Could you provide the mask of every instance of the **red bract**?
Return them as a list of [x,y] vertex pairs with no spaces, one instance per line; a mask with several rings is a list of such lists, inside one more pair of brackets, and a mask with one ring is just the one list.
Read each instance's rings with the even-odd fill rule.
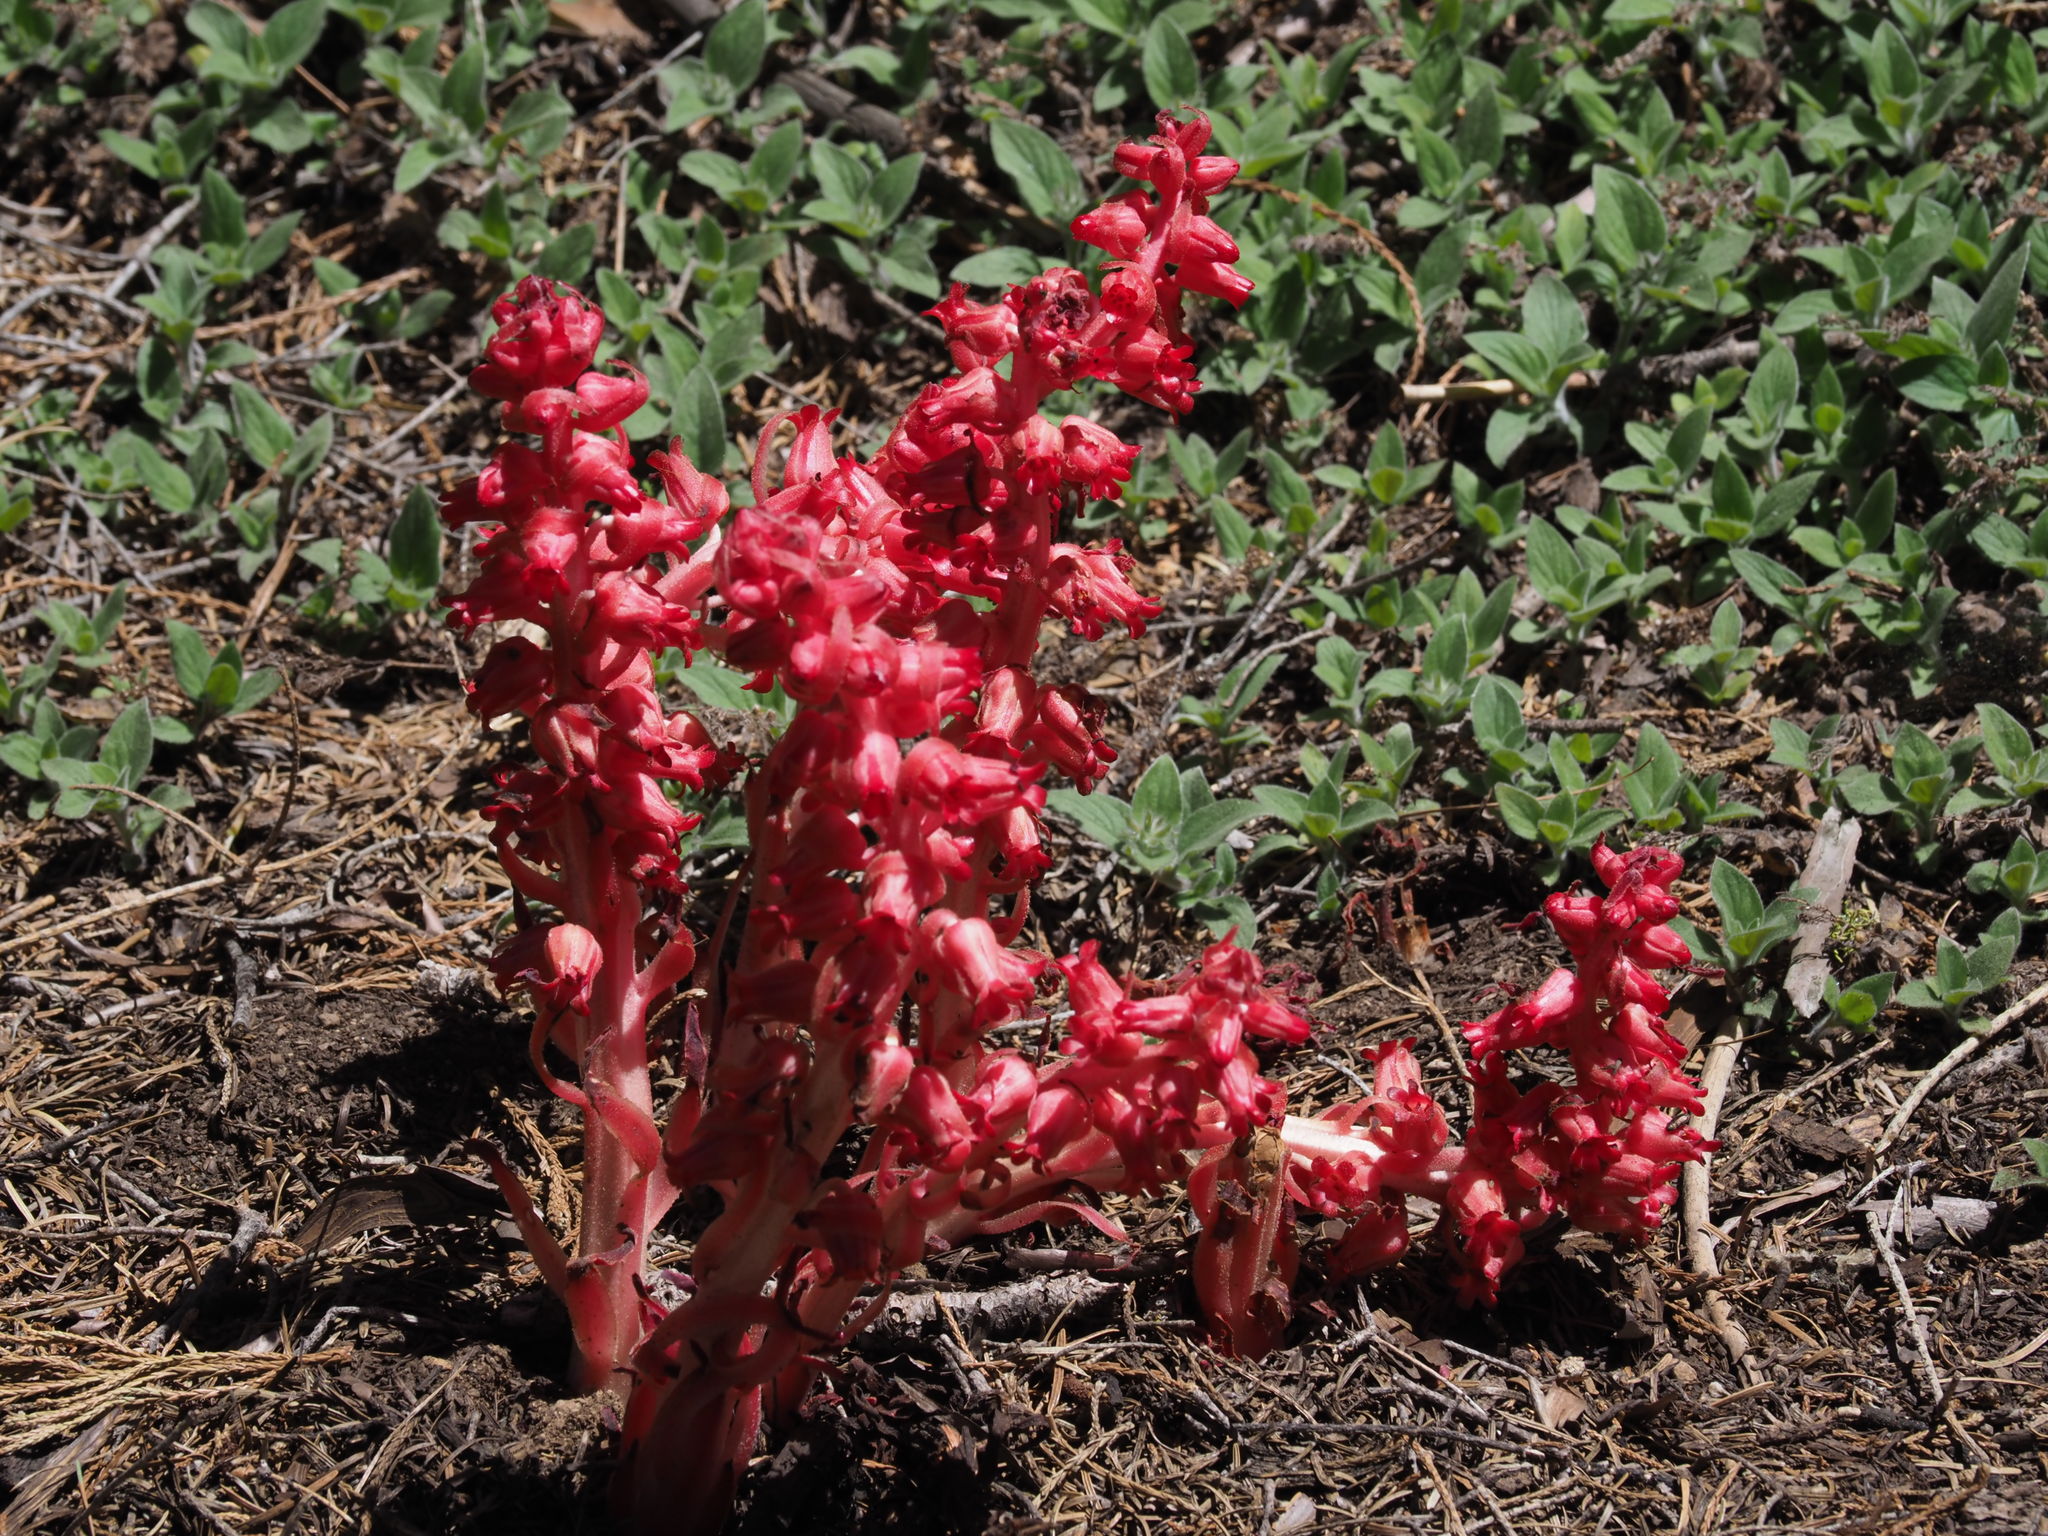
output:
[[[1091,377],[1178,412],[1197,390],[1181,316],[1184,289],[1243,301],[1233,244],[1205,211],[1236,165],[1202,153],[1209,127],[1162,116],[1156,138],[1119,151],[1118,168],[1147,184],[1074,225],[1111,256],[1100,287],[1059,268],[984,306],[956,289],[934,309],[961,373],[924,390],[869,461],[835,452],[832,415],[807,407],[763,433],[744,509],[675,446],[649,459],[666,495],[646,495],[621,427],[646,396],[638,374],[593,367],[603,318],[579,297],[530,278],[494,310],[501,326],[473,380],[535,444],[506,443],[483,474],[443,499],[449,523],[491,522],[475,581],[450,603],[458,627],[519,620],[527,632],[498,639],[470,687],[478,717],[525,716],[537,765],[505,768],[488,814],[521,921],[495,969],[535,1005],[530,1057],[546,1083],[585,1116],[583,1223],[571,1250],[549,1232],[502,1158],[484,1149],[545,1278],[568,1304],[579,1384],[624,1395],[619,1505],[639,1529],[716,1527],[764,1419],[795,1408],[830,1351],[871,1317],[895,1275],[937,1247],[1041,1220],[1083,1220],[1114,1233],[1090,1195],[1157,1191],[1189,1176],[1206,1228],[1196,1277],[1205,1303],[1238,1348],[1264,1347],[1285,1323],[1295,1200],[1357,1221],[1339,1259],[1354,1268],[1400,1251],[1403,1194],[1426,1192],[1455,1212],[1482,1292],[1533,1217],[1554,1205],[1621,1232],[1655,1221],[1659,1170],[1691,1150],[1661,1119],[1684,1095],[1651,1016],[1661,998],[1639,968],[1671,952],[1651,931],[1670,874],[1661,863],[1629,878],[1566,938],[1606,969],[1582,990],[1488,1025],[1486,1051],[1541,1041],[1566,1047],[1590,1089],[1521,1093],[1483,1060],[1484,1153],[1454,1150],[1404,1048],[1382,1054],[1374,1099],[1315,1121],[1283,1121],[1284,1090],[1261,1075],[1253,1041],[1298,1042],[1308,1031],[1249,954],[1226,941],[1164,986],[1114,978],[1089,944],[1056,962],[1021,947],[1048,778],[1089,787],[1113,761],[1099,700],[1033,675],[1042,624],[1056,614],[1084,636],[1141,631],[1157,612],[1119,551],[1059,539],[1078,495],[1115,495],[1138,451],[1090,419],[1042,415],[1046,397]],[[701,956],[684,924],[680,840],[692,823],[667,793],[732,771],[695,718],[660,708],[650,653],[708,651],[796,701],[795,718],[743,786],[750,849],[742,883]],[[701,1188],[716,1208],[682,1275],[650,1275],[649,1244],[679,1194]],[[1073,1016],[1055,1051],[994,1049],[991,1032],[1031,1018],[1063,980]],[[841,1147],[856,1125],[868,1133],[857,1163]],[[1613,997],[1616,1029],[1586,1011]],[[680,1084],[657,1106],[657,1075]]]

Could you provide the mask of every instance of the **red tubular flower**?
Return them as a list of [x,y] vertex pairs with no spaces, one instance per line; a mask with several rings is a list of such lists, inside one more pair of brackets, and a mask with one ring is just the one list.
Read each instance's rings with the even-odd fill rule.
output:
[[1121,485],[1128,481],[1138,450],[1092,420],[1075,416],[1066,416],[1059,427],[1060,469],[1066,482],[1085,488],[1091,496],[1113,499],[1121,494]]
[[472,713],[486,723],[508,713],[537,714],[545,701],[551,680],[552,664],[547,652],[530,640],[517,636],[497,641],[468,685],[468,704]]
[[1161,607],[1155,600],[1144,598],[1129,584],[1126,573],[1132,562],[1120,553],[1114,542],[1103,548],[1083,548],[1067,544],[1054,545],[1048,575],[1050,608],[1069,620],[1076,632],[1090,639],[1100,638],[1110,625],[1125,626],[1133,637],[1141,635],[1149,621],[1157,617]]
[[1153,227],[1148,216],[1155,208],[1144,192],[1133,191],[1077,217],[1072,222],[1071,231],[1076,237],[1120,259],[1131,259],[1137,257]]
[[954,283],[945,299],[926,312],[943,326],[955,364],[964,372],[989,367],[1015,349],[1018,337],[1016,312],[1006,304],[980,304],[967,299],[965,285]]
[[574,923],[555,923],[527,927],[499,949],[492,963],[501,990],[507,992],[524,985],[536,999],[555,1009],[568,1009],[587,1014],[590,1010],[593,983],[604,962],[603,950],[593,934]]

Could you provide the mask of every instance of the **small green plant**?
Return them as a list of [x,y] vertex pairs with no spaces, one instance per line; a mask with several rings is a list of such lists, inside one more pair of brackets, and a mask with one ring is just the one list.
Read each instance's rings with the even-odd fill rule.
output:
[[1780,994],[1760,991],[1757,980],[1758,965],[1774,950],[1794,936],[1813,893],[1800,888],[1766,902],[1751,879],[1728,860],[1716,858],[1708,884],[1721,922],[1721,933],[1712,936],[1681,918],[1673,921],[1700,963],[1723,970],[1733,994],[1746,997],[1745,1012],[1767,1011],[1776,1006]]
[[[1347,781],[1353,744],[1347,738],[1331,756],[1311,744],[1301,747],[1298,762],[1307,791],[1274,784],[1254,785],[1250,793],[1260,809],[1280,822],[1288,830],[1261,838],[1247,860],[1254,863],[1274,855],[1309,853],[1319,861],[1316,901],[1319,912],[1335,912],[1346,865],[1345,849],[1371,825],[1395,818],[1396,812],[1380,792],[1368,794]],[[1374,789],[1383,792],[1384,780]]]
[[1445,466],[1442,460],[1410,468],[1400,432],[1393,422],[1386,422],[1375,435],[1362,485],[1373,501],[1384,507],[1402,506],[1414,500],[1435,483]]
[[2038,741],[2023,723],[1995,704],[1980,703],[1976,710],[1985,750],[1995,771],[1981,791],[2001,798],[1996,803],[2027,800],[2048,790],[2048,737]]
[[1981,743],[1977,735],[1964,736],[1943,747],[1916,726],[1904,722],[1893,739],[1889,771],[1882,774],[1861,764],[1844,770],[1834,782],[1835,797],[1858,815],[1888,815],[1913,842],[1912,857],[1916,867],[1926,871],[1940,863],[1946,851],[1937,835],[1937,820],[1999,803],[1997,798],[1967,788]]
[[1970,539],[1980,553],[1998,565],[2037,583],[2048,583],[2048,510],[2036,504],[2030,523],[1993,511],[1971,529]]
[[1524,534],[1523,513],[1526,496],[1525,482],[1517,480],[1496,488],[1490,487],[1474,472],[1462,464],[1453,464],[1451,485],[1454,514],[1460,527],[1468,529],[1479,535],[1490,549],[1510,548]]
[[240,647],[231,639],[214,652],[196,629],[175,619],[165,624],[176,682],[197,710],[189,722],[170,717],[154,719],[153,727],[157,741],[173,744],[189,744],[215,720],[245,712],[258,706],[282,683],[281,675],[271,667],[245,671]]
[[1382,803],[1392,810],[1421,812],[1437,809],[1437,802],[1428,798],[1405,798],[1412,775],[1423,753],[1411,727],[1406,721],[1396,723],[1376,737],[1361,729],[1354,734],[1363,765],[1368,775],[1365,781],[1354,786],[1362,797]]
[[[1525,524],[1527,564],[1531,584],[1546,602],[1562,612],[1564,637],[1572,643],[1582,639],[1601,615],[1618,606],[1635,604],[1671,577],[1667,567],[1648,565],[1650,525],[1641,521],[1617,544],[1595,537],[1569,538],[1546,520],[1534,517]],[[1515,639],[1531,642],[1545,633],[1528,620],[1516,626]]]
[[2028,1167],[1999,1169],[1993,1176],[1990,1187],[1995,1192],[2004,1192],[2016,1189],[2039,1190],[2048,1188],[2048,1138],[2025,1138],[2018,1144],[2028,1161]]
[[[547,21],[545,7],[515,3],[467,38],[443,75],[435,69],[442,43],[438,27],[424,29],[399,53],[378,44],[363,53],[362,68],[403,104],[425,133],[408,139],[395,171],[395,190],[410,192],[441,169],[460,162],[493,175],[514,154],[536,161],[560,145],[574,117],[569,103],[555,84],[523,92],[509,103],[493,130],[489,97],[491,81],[507,76],[526,58]],[[535,178],[527,163],[512,166],[513,178],[522,184]],[[324,4],[324,0],[294,0],[298,4]]]
[[61,642],[53,639],[40,660],[26,663],[12,680],[0,672],[0,725],[25,726],[39,704],[44,701],[49,686],[59,670],[63,654]]
[[[2048,853],[2037,850],[2026,834],[2019,834],[2002,858],[1982,860],[1972,865],[1965,876],[1966,889],[1977,895],[1997,894],[2025,920],[2038,920],[2032,910],[2048,897]],[[2048,918],[2048,910],[2039,915]]]
[[824,196],[807,201],[800,212],[826,226],[835,256],[846,269],[880,286],[901,288],[926,299],[938,299],[942,287],[931,253],[939,222],[927,216],[905,218],[920,178],[925,156],[914,152],[886,161],[821,140],[811,147],[810,167]]
[[1260,812],[1259,802],[1216,798],[1200,768],[1179,769],[1169,757],[1161,757],[1142,776],[1127,803],[1101,788],[1085,796],[1065,786],[1048,792],[1048,806],[1070,820],[1132,872],[1172,892],[1177,906],[1205,920],[1218,934],[1237,926],[1249,934],[1255,925],[1252,910],[1237,891],[1238,860],[1225,839]]
[[279,91],[318,41],[329,10],[328,0],[294,0],[271,14],[259,32],[235,11],[209,0],[204,0],[185,12],[184,25],[207,46],[198,67],[202,78],[222,81],[252,93],[267,94]]
[[1627,819],[1622,811],[1601,804],[1614,773],[1612,766],[1592,777],[1562,736],[1552,736],[1544,753],[1556,791],[1543,797],[1513,782],[1501,782],[1494,787],[1495,807],[1504,825],[1515,837],[1538,844],[1544,851],[1537,865],[1537,873],[1547,884],[1559,881],[1572,855],[1587,853],[1600,838]]
[[38,820],[48,814],[58,789],[58,780],[45,773],[46,765],[61,761],[83,761],[93,752],[98,736],[90,725],[69,723],[54,702],[46,697],[38,698],[26,715],[23,728],[0,738],[0,761],[31,783],[28,805],[30,818]]
[[1835,759],[1840,749],[1844,720],[1841,715],[1827,715],[1808,730],[1782,718],[1773,718],[1769,724],[1773,747],[1768,759],[1772,764],[1791,768],[1806,777],[1824,802],[1833,802],[1838,774]]
[[1856,595],[1845,572],[1837,571],[1813,584],[1781,562],[1750,548],[1731,548],[1727,557],[1750,591],[1769,606],[1790,619],[1771,636],[1770,649],[1779,656],[1788,655],[1802,643],[1809,643],[1822,654],[1829,652],[1833,614]]
[[672,133],[705,118],[728,118],[736,112],[759,75],[768,43],[767,7],[759,0],[745,0],[727,11],[706,34],[701,57],[681,59],[660,71],[659,87],[668,100],[665,128]]
[[[1461,571],[1440,608],[1418,594],[1418,628],[1426,625],[1432,631],[1415,668],[1391,667],[1377,671],[1356,695],[1359,714],[1384,699],[1406,699],[1429,727],[1438,727],[1460,721],[1470,710],[1479,678],[1502,644],[1515,593],[1514,584],[1505,582],[1487,594],[1469,569]],[[1326,653],[1319,648],[1319,667]]]
[[[435,599],[442,573],[442,533],[434,498],[418,486],[413,487],[388,533],[384,555],[363,547],[352,552],[353,572],[346,585],[351,604],[345,618],[350,625],[368,632],[385,630],[398,615],[428,609]],[[306,545],[300,553],[327,578],[305,599],[300,611],[316,622],[334,617],[341,576],[341,541],[332,538]]]
[[1754,680],[1759,648],[1742,644],[1743,622],[1740,609],[1732,597],[1719,604],[1713,614],[1707,641],[1680,647],[1670,654],[1669,660],[1686,671],[1694,688],[1711,704],[1732,704],[1741,698]]
[[168,189],[188,183],[214,147],[226,114],[218,110],[202,110],[182,124],[165,115],[153,115],[149,126],[150,137],[146,139],[108,129],[100,130],[99,138],[104,147],[140,173]]
[[112,660],[110,644],[125,614],[128,585],[125,581],[114,586],[92,614],[88,615],[73,605],[52,601],[37,609],[38,616],[54,634],[57,648],[63,652],[72,666],[85,671],[97,671]]
[[2021,923],[2018,911],[2008,908],[1984,929],[1977,943],[1967,950],[1945,935],[1938,941],[1935,967],[1932,976],[1910,980],[1897,992],[1898,1005],[1913,1011],[1934,1013],[1966,1031],[1975,1032],[1988,1026],[1990,1019],[1980,1015],[1964,1016],[1970,1005],[2005,981],[2020,940]]
[[177,784],[161,784],[145,792],[141,787],[154,751],[155,731],[147,703],[139,699],[127,706],[97,740],[90,726],[66,724],[49,700],[39,704],[31,729],[0,740],[0,761],[32,781],[28,810],[34,820],[48,814],[72,820],[103,814],[113,823],[120,838],[124,862],[131,868],[141,867],[149,844],[166,821],[165,810],[183,811],[193,804],[190,794]]
[[1896,975],[1887,972],[1865,977],[1844,986],[1831,973],[1823,979],[1821,1000],[1829,1012],[1811,1033],[1816,1035],[1832,1030],[1866,1035],[1874,1030],[1876,1019],[1892,1001],[1897,982]]
[[1476,680],[1471,693],[1470,714],[1475,742],[1488,764],[1487,781],[1540,770],[1546,759],[1545,750],[1534,743],[1522,713],[1520,695],[1511,683],[1489,673]]
[[[1523,329],[1519,332],[1479,330],[1467,332],[1463,340],[1489,365],[1532,398],[1532,408],[1500,408],[1490,416],[1486,441],[1488,455],[1496,466],[1504,465],[1526,439],[1552,426],[1561,427],[1579,442],[1584,428],[1566,407],[1566,385],[1575,371],[1604,362],[1604,354],[1589,344],[1587,323],[1578,300],[1554,272],[1542,272],[1529,285],[1523,304]],[[1604,225],[1612,197],[1604,195],[1599,208]]]
[[1720,792],[1726,776],[1719,772],[1700,777],[1687,772],[1663,731],[1648,721],[1639,730],[1637,753],[1619,780],[1637,825],[1643,831],[1668,832],[1680,829],[1696,832],[1708,826],[1761,817],[1761,809],[1743,802],[1722,802]]
[[1271,738],[1263,727],[1244,718],[1279,668],[1285,657],[1279,653],[1239,663],[1225,672],[1212,697],[1183,696],[1174,718],[1175,724],[1187,724],[1207,732],[1223,761],[1227,762],[1246,749],[1270,744]]

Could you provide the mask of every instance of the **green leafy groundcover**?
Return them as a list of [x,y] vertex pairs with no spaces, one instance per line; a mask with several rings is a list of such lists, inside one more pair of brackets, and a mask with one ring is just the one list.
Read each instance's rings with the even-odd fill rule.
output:
[[[1780,968],[1801,897],[1781,874],[1756,887],[1743,838],[1839,808],[1871,824],[1867,862],[1960,900],[1930,976],[1831,981],[1834,1024],[1859,1030],[1912,1012],[1967,1026],[2036,930],[2048,884],[2039,640],[2048,591],[2041,312],[2048,268],[2036,145],[2048,121],[2034,8],[1939,0],[1672,5],[1662,0],[1336,7],[1326,24],[1291,36],[1208,0],[913,0],[880,21],[744,0],[709,27],[625,50],[552,36],[543,0],[297,0],[273,10],[0,0],[0,64],[17,124],[8,153],[39,156],[55,200],[139,209],[152,243],[104,306],[134,328],[103,348],[99,382],[56,368],[0,417],[0,532],[27,546],[75,507],[141,548],[176,544],[244,598],[283,562],[276,602],[313,643],[351,652],[409,644],[429,621],[444,559],[428,496],[399,488],[471,468],[461,440],[433,460],[407,434],[450,402],[491,297],[531,271],[593,290],[654,396],[628,429],[732,473],[751,430],[804,380],[870,435],[937,359],[915,315],[956,280],[981,289],[1080,256],[1063,226],[1100,192],[1076,169],[1159,107],[1201,106],[1249,179],[1216,202],[1258,291],[1241,315],[1198,321],[1211,389],[1118,501],[1079,508],[1160,572],[1184,697],[1104,794],[1052,798],[1073,843],[1199,931],[1335,915],[1382,874],[1389,847],[1492,838],[1537,888],[1577,877],[1596,838],[1683,838],[1715,908],[1700,941],[1752,1014],[1783,1019]],[[108,661],[124,591],[97,605],[45,604],[32,656],[0,681],[0,753],[26,815],[95,819],[137,863],[187,794],[191,743],[263,705],[276,681],[229,636],[162,624],[162,677]],[[797,67],[900,119],[902,148],[808,110]],[[244,320],[311,302],[329,321],[319,342],[266,352]],[[732,678],[672,671],[709,705],[753,708]],[[1701,749],[1769,732],[1768,761],[1708,765]],[[71,322],[46,294],[14,339],[61,336]],[[702,856],[729,843],[733,818],[712,806]],[[380,490],[351,502],[337,491],[367,464]]]

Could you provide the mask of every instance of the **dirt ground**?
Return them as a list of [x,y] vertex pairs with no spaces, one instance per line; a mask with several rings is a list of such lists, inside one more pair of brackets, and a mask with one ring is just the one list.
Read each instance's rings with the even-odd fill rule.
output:
[[[275,585],[239,581],[144,514],[116,525],[39,516],[0,550],[0,663],[11,672],[44,643],[28,615],[51,595],[89,606],[119,578],[133,581],[112,675],[161,679],[164,619],[247,635],[251,661],[284,669],[289,686],[169,761],[196,801],[130,874],[102,822],[30,821],[12,783],[0,808],[0,1532],[561,1534],[603,1528],[610,1409],[559,1388],[568,1332],[464,1143],[487,1135],[533,1172],[558,1223],[573,1214],[574,1124],[531,1080],[523,1027],[478,971],[505,907],[479,817],[492,752],[461,708],[455,670],[475,658],[421,621],[347,653],[310,638]],[[1132,1247],[1041,1228],[935,1258],[904,1281],[902,1304],[844,1355],[797,1422],[774,1431],[743,1490],[735,1532],[1067,1532],[1905,1533],[2032,1536],[2048,1521],[2048,1199],[1989,1190],[2008,1148],[2048,1127],[2048,1033],[2020,1028],[1940,1082],[1889,1144],[1886,1127],[1954,1037],[1894,1027],[1825,1049],[1769,1036],[1743,1042],[1719,1119],[1708,1209],[1719,1280],[1697,1273],[1676,1218],[1646,1250],[1541,1234],[1495,1312],[1459,1310],[1429,1245],[1367,1282],[1319,1287],[1308,1265],[1290,1346],[1257,1363],[1223,1357],[1203,1342],[1188,1277],[1185,1201],[1123,1212]],[[1513,930],[1543,891],[1481,828],[1446,816],[1367,845],[1348,922],[1307,919],[1281,895],[1261,945],[1306,975],[1318,1037],[1268,1064],[1308,1106],[1352,1093],[1360,1045],[1416,1034],[1434,1085],[1458,1091],[1439,1022],[1481,1016],[1557,958],[1547,937]],[[0,264],[48,280],[101,270],[75,252],[122,252],[153,222],[98,151],[58,152],[137,104],[87,102],[7,152],[12,186],[33,172],[81,213],[44,244],[0,234]],[[1811,851],[1788,774],[1762,765],[1760,718],[1664,709],[1688,760],[1729,758],[1730,791],[1774,813],[1719,845],[1752,872],[1794,873]],[[354,461],[302,531],[368,537],[421,474],[458,469],[490,441],[486,412],[458,399],[393,456]],[[1042,925],[1107,913],[1118,959],[1160,971],[1187,960],[1201,932],[1079,855],[1049,877]],[[1864,961],[1923,972],[1952,907],[1873,832],[1852,888],[1880,920],[1852,942]],[[1058,663],[1123,684],[1129,762],[1149,761],[1186,659],[1170,640],[1102,642]],[[327,216],[358,220],[359,268],[419,257],[471,305],[487,281],[369,203]],[[379,442],[446,387],[434,359],[402,346],[382,355],[379,392],[347,437]],[[789,324],[793,379],[839,363],[852,417],[877,421],[902,397],[829,331]],[[1167,543],[1143,553],[1169,620],[1209,610],[1222,579]],[[1662,709],[1641,656],[1606,654],[1578,680],[1615,716]],[[1283,752],[1299,745],[1300,656],[1259,705]],[[246,334],[278,354],[320,329],[314,308]],[[121,341],[117,317],[86,306],[66,322],[85,346]],[[1702,984],[1678,999],[1704,1039],[1720,1028]],[[1993,1000],[1995,1012],[2048,979],[2029,959]],[[872,306],[816,278],[860,323]],[[1437,514],[1418,507],[1403,538],[1426,538]],[[1699,869],[1680,892],[1709,914]],[[1854,695],[1854,654],[1831,684]]]
[[[6,1011],[0,1015],[0,1182],[8,1206],[0,1249],[0,1439],[8,1530],[601,1530],[606,1409],[558,1390],[566,1330],[462,1145],[480,1133],[516,1148],[566,1217],[574,1128],[529,1081],[521,1025],[477,979],[489,921],[469,733],[451,683],[424,667],[372,671],[236,731],[195,821],[246,828],[232,858],[174,827],[187,857],[139,883],[120,878],[91,827],[7,826]],[[1579,1236],[1541,1246],[1492,1314],[1459,1311],[1427,1250],[1368,1282],[1303,1292],[1294,1346],[1253,1365],[1202,1344],[1187,1284],[1184,1205],[1126,1213],[1134,1250],[1067,1253],[1046,1233],[935,1258],[903,1291],[946,1299],[868,1334],[754,1469],[738,1531],[1759,1530],[2033,1532],[2043,1513],[2042,1373],[2048,1366],[2048,1214],[2038,1199],[1985,1197],[1998,1150],[2042,1126],[2046,1040],[2037,1032],[1942,1082],[1896,1148],[1912,1172],[1870,1190],[1882,1126],[1939,1052],[1887,1034],[1830,1059],[1746,1049],[1721,1119],[1711,1198],[1724,1277],[1710,1294],[1682,1255],[1678,1225],[1644,1253]],[[1361,1043],[1484,1012],[1488,990],[1534,981],[1551,956],[1545,941],[1503,929],[1524,912],[1478,846],[1444,845],[1412,892],[1438,943],[1412,970],[1369,920],[1356,939],[1337,925],[1275,925],[1324,993],[1315,1043],[1275,1062],[1299,1102],[1334,1098]],[[1871,1232],[1907,1201],[1893,1274]],[[1947,1400],[1932,1400],[1917,1330],[1926,1330]],[[1914,945],[1910,920],[1872,942]]]

